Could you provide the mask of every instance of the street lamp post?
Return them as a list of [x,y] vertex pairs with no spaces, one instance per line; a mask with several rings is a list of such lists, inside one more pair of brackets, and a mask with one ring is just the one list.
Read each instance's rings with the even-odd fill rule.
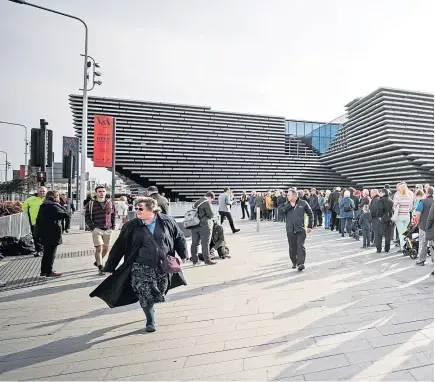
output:
[[[87,108],[88,104],[87,87],[87,72],[88,50],[88,28],[86,23],[81,19],[75,16],[37,5],[28,2],[24,0],[8,0],[18,4],[26,5],[46,11],[68,17],[79,21],[85,26],[85,47],[84,56],[83,79],[83,97],[82,120],[81,147],[81,164],[80,187],[80,202],[84,201],[86,197],[86,170],[87,148]],[[80,221],[80,230],[85,228],[84,216],[82,213]],[[78,204],[76,208],[80,208]]]
[[25,159],[25,175],[29,174],[28,173],[28,131],[26,126],[21,124],[8,122],[4,121],[0,121],[0,124],[5,124],[10,125],[23,127],[25,130],[25,153],[24,151]]
[[8,164],[8,156],[7,152],[0,150],[0,153],[4,153],[6,157],[5,162],[5,182],[7,182],[7,178]]

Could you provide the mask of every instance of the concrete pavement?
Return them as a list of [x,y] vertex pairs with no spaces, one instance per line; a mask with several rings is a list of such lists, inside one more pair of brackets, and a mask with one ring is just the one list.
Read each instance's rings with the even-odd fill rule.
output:
[[[40,285],[0,293],[0,380],[294,380],[433,380],[433,277],[429,275],[434,266],[417,267],[412,260],[399,253],[378,254],[373,250],[359,250],[361,243],[318,227],[307,239],[307,269],[301,273],[291,269],[284,226],[280,223],[263,222],[260,233],[255,232],[255,222],[238,221],[241,233],[231,234],[225,221],[226,236],[233,258],[212,267],[185,265],[184,272],[189,285],[172,290],[166,303],[156,305],[157,332],[148,335],[144,331],[144,315],[138,304],[114,310],[106,307],[102,301],[87,296],[101,281],[89,255],[62,257],[56,261],[56,270],[64,272],[64,277]],[[90,234],[74,233],[67,235],[61,252],[68,253],[92,248]]]

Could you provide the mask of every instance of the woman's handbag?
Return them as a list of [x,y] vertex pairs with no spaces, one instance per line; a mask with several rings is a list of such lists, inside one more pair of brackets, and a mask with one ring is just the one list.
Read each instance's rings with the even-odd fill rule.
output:
[[160,246],[155,239],[153,234],[151,233],[147,227],[144,227],[147,233],[157,250],[157,252],[161,252],[163,271],[166,273],[177,273],[181,271],[181,266],[179,261],[176,257],[166,254]]

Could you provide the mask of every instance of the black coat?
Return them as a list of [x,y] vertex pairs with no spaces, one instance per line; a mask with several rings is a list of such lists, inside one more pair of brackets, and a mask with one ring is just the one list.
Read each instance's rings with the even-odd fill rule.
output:
[[[136,303],[138,299],[131,286],[130,274],[132,265],[138,253],[139,249],[143,244],[142,236],[144,228],[141,221],[136,218],[124,224],[118,238],[114,244],[110,253],[104,269],[105,272],[112,272],[113,274],[104,280],[90,295],[90,297],[99,297],[108,304],[111,308]],[[157,222],[163,226],[166,233],[161,239],[156,239],[157,242],[168,251],[167,254],[174,256],[176,252],[182,259],[186,258],[187,248],[187,244],[184,235],[173,218],[159,213]],[[181,285],[187,285],[182,272],[168,275],[169,281],[169,290]],[[124,263],[116,269],[116,268],[124,256]]]
[[381,220],[382,223],[391,222],[391,218],[393,214],[393,201],[389,198],[388,194],[384,196],[379,198],[379,201],[377,205],[377,215]]
[[40,207],[35,227],[35,236],[38,237],[42,245],[54,246],[62,244],[62,234],[61,221],[67,214],[66,210],[57,203],[50,200],[45,200]]
[[329,199],[330,209],[333,211],[335,211],[335,206],[338,205],[340,196],[340,193],[337,191],[335,191],[330,194]]

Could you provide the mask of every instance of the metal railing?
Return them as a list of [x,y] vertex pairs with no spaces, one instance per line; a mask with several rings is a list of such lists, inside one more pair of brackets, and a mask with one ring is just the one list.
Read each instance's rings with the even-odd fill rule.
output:
[[0,238],[7,236],[15,237],[19,239],[27,235],[31,232],[30,224],[28,216],[22,213],[21,213],[0,217]]

